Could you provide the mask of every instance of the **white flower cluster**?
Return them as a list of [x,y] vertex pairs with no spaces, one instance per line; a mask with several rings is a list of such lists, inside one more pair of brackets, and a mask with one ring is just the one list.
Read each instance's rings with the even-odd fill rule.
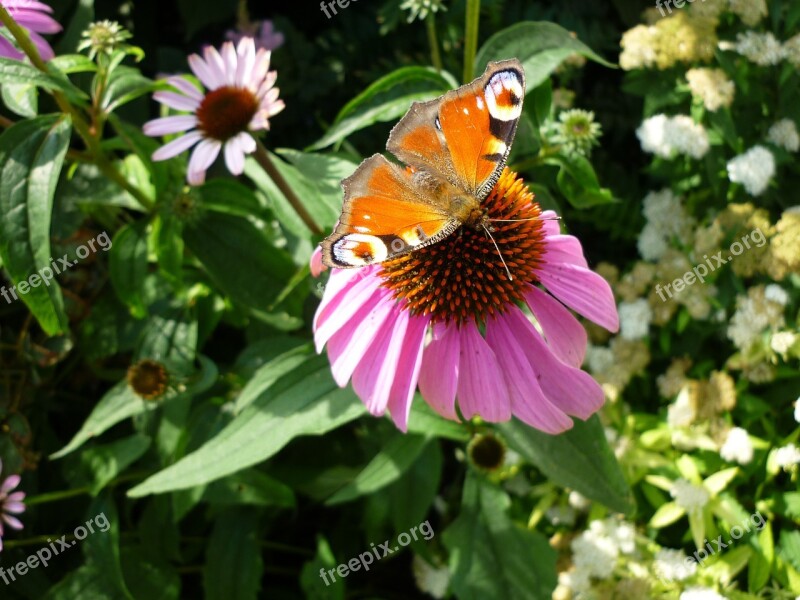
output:
[[738,33],[736,42],[730,46],[723,43],[719,44],[722,49],[732,49],[752,62],[761,66],[777,65],[787,56],[787,52],[779,40],[770,32],[761,33],[753,31],[748,31],[743,33]]
[[730,80],[722,69],[696,68],[689,70],[686,75],[690,91],[693,97],[702,101],[708,111],[715,111],[722,107],[729,107],[733,101],[735,93],[735,83]]
[[659,114],[645,120],[635,132],[640,141],[642,149],[646,152],[655,154],[663,158],[672,158],[677,154],[685,155],[695,159],[700,159],[707,153],[710,147],[708,134],[702,125],[694,122],[689,116],[680,115],[669,117],[663,114]]
[[753,456],[753,447],[746,429],[735,427],[728,432],[726,439],[720,450],[720,456],[725,460],[729,462],[736,462],[743,465],[749,464],[752,460]]
[[646,219],[646,224],[639,236],[637,246],[640,254],[645,260],[657,261],[663,257],[669,247],[669,242],[674,238],[685,244],[690,242],[694,221],[685,211],[680,197],[675,195],[670,189],[666,188],[656,192],[651,192],[643,199],[643,213]]
[[694,575],[697,569],[697,563],[693,561],[687,564],[687,556],[680,550],[663,548],[656,553],[654,560],[654,565],[657,576],[666,581],[682,581]]
[[795,465],[800,464],[800,449],[794,444],[788,444],[788,445],[777,449],[774,453],[774,459],[777,466],[785,470],[787,470]]
[[772,125],[768,132],[767,140],[771,143],[790,152],[797,152],[800,147],[800,138],[794,121],[790,119],[781,119]]
[[747,296],[740,296],[737,300],[737,308],[730,321],[727,331],[728,337],[738,349],[746,353],[760,337],[761,333],[767,328],[776,329],[784,325],[784,307],[788,300],[788,294],[777,284],[771,284],[765,287],[762,300],[757,293],[749,292]]
[[756,145],[743,154],[736,157],[727,163],[728,176],[730,181],[742,184],[750,195],[757,196],[763,193],[767,188],[771,179],[774,175],[776,170],[775,159],[771,152],[761,145]]
[[781,331],[773,334],[770,340],[770,346],[773,351],[785,357],[790,348],[797,342],[798,336],[794,333],[790,331]]
[[797,397],[799,398],[795,401],[794,408],[794,418],[799,424],[800,422],[800,397]]
[[603,520],[596,520],[591,522],[588,530],[583,532],[571,542],[571,546],[575,570],[560,575],[559,582],[562,586],[567,587],[578,595],[589,590],[591,578],[603,580],[609,578],[612,574],[618,558],[621,554],[630,555],[635,552],[635,530],[632,524],[611,518]]
[[710,497],[708,491],[703,487],[692,483],[682,478],[675,481],[670,490],[670,494],[675,501],[677,505],[690,512],[695,512],[701,510],[708,502]]
[[632,302],[621,302],[618,307],[621,336],[626,339],[633,340],[641,339],[646,337],[649,331],[649,327],[653,316],[653,312],[647,300],[642,297]]
[[725,597],[719,594],[715,591],[709,588],[701,587],[693,587],[681,593],[679,600],[726,600]]
[[766,0],[729,0],[729,7],[730,11],[738,15],[742,22],[749,26],[756,26],[768,13]]
[[668,406],[667,413],[667,424],[672,428],[687,427],[692,424],[696,416],[696,411],[690,400],[689,389],[685,385],[681,390],[673,403]]

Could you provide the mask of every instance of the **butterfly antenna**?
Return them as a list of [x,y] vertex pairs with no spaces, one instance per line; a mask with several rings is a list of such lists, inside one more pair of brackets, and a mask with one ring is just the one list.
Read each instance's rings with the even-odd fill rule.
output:
[[495,247],[502,263],[507,273],[509,281],[513,280],[513,277],[509,269],[495,240],[491,234],[490,230],[486,226],[483,222],[481,225],[485,231]]

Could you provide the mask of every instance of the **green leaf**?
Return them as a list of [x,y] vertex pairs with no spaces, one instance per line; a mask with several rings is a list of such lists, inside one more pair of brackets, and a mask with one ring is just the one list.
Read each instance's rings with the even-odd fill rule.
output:
[[217,517],[207,548],[206,563],[203,573],[203,583],[206,600],[254,600],[259,597],[260,583],[264,567],[261,556],[258,533],[258,514],[249,512],[231,512],[224,513]]
[[350,501],[361,496],[375,492],[395,481],[404,473],[417,458],[429,442],[429,438],[419,435],[395,433],[385,446],[380,450],[356,477],[353,481],[346,485],[326,501],[326,505],[333,505]]
[[750,592],[755,594],[763,589],[769,580],[775,556],[774,542],[772,530],[771,526],[765,526],[758,534],[757,538],[758,542],[758,551],[754,553],[748,564],[748,588]]
[[88,440],[101,434],[123,420],[139,414],[148,409],[147,403],[132,391],[124,379],[106,393],[94,408],[80,430],[65,447],[50,456],[51,459],[61,458],[78,448]]
[[156,90],[157,85],[153,81],[143,76],[138,69],[125,66],[118,66],[111,75],[101,104],[104,110],[109,113],[139,97]]
[[218,505],[240,505],[273,506],[288,508],[294,508],[296,504],[295,496],[291,488],[270,476],[254,468],[251,468],[216,481],[209,485],[202,498],[205,502]]
[[28,118],[36,117],[38,110],[38,91],[35,86],[28,84],[5,84],[0,87],[0,91],[2,94],[3,101],[8,109],[15,114]]
[[195,307],[186,307],[179,305],[157,306],[161,310],[150,318],[145,327],[135,353],[137,360],[149,358],[165,363],[173,370],[186,374],[193,372],[198,340],[198,323]]
[[[319,534],[317,540],[317,551],[314,559],[306,563],[303,567],[300,580],[306,599],[311,600],[344,600],[345,594],[344,578],[338,577],[332,582],[323,580],[321,576],[321,568],[326,571],[337,568],[338,564],[327,540]],[[325,578],[330,580],[330,575]]]
[[517,58],[522,62],[525,72],[527,90],[531,90],[545,81],[563,60],[576,53],[608,67],[615,68],[614,64],[605,60],[594,52],[587,46],[572,36],[569,31],[554,23],[546,22],[524,22],[518,23],[491,36],[478,52],[475,61],[475,76],[482,74],[488,62],[512,58]]
[[433,99],[454,87],[454,81],[430,68],[414,67],[403,67],[383,77],[372,84],[364,91],[342,108],[328,132],[308,149],[313,150],[321,149],[344,139],[352,133],[378,122],[393,122],[406,113],[413,101],[423,101]]
[[97,65],[87,57],[81,54],[65,54],[56,56],[50,60],[48,64],[55,67],[59,71],[65,74],[92,72],[97,71]]
[[408,433],[417,433],[424,434],[430,437],[437,437],[462,442],[469,441],[470,434],[466,426],[462,423],[458,423],[444,418],[433,410],[423,399],[421,395],[416,394],[411,406],[408,424]]
[[145,316],[147,311],[142,294],[144,283],[148,268],[147,225],[146,221],[138,221],[121,227],[114,236],[110,251],[109,264],[112,285],[120,300],[129,306],[131,314],[137,319]]
[[293,348],[271,359],[254,373],[240,393],[234,404],[234,413],[238,414],[253,402],[283,376],[289,373],[307,361],[312,351],[312,346],[308,344]]
[[[105,584],[106,593],[98,596],[87,596],[80,593],[79,597],[118,598],[122,600],[134,600],[126,586],[122,572],[119,545],[120,530],[117,509],[110,497],[105,494],[94,500],[87,510],[88,517],[87,521],[91,522],[95,533],[89,533],[87,538],[80,542],[88,565],[96,566],[101,574],[100,578]],[[86,530],[90,525],[85,524]]]
[[0,57],[0,85],[11,84],[29,84],[49,90],[56,90],[73,93],[76,89],[65,79],[58,78],[52,75],[44,73],[33,66],[27,63],[4,57]]
[[264,208],[257,197],[250,188],[234,180],[218,178],[209,181],[195,190],[199,197],[202,208],[221,213],[243,217],[259,216],[264,213]]
[[71,125],[70,118],[48,115],[17,123],[0,135],[0,246],[0,258],[18,293],[49,336],[68,330],[68,322],[64,309],[60,287],[52,278],[45,281],[46,269],[54,276],[51,263],[50,228],[54,194],[70,139]]
[[450,553],[451,586],[459,600],[474,600],[486,598],[502,598],[511,600],[548,599],[556,585],[556,553],[541,534],[521,528],[508,518],[510,500],[502,490],[470,471],[464,485],[461,514],[443,534],[444,542]]
[[294,271],[291,259],[281,250],[270,244],[263,232],[250,221],[241,217],[216,213],[206,213],[195,222],[187,224],[184,230],[184,239],[188,247],[203,264],[209,275],[219,288],[237,302],[256,311],[265,311],[277,297],[282,283],[290,279]]
[[587,421],[575,420],[573,428],[565,433],[555,436],[544,433],[528,426],[517,420],[496,425],[511,447],[531,462],[556,484],[576,490],[586,497],[599,502],[620,513],[627,514],[633,509],[631,493],[620,467],[606,440],[603,427],[595,414]]
[[571,204],[577,208],[583,208],[616,202],[610,190],[601,188],[593,167],[585,157],[577,156],[557,156],[547,160],[547,164],[557,164],[561,167],[557,177],[558,188]]
[[438,492],[442,475],[443,457],[439,444],[432,443],[425,446],[416,460],[401,478],[393,484],[389,491],[392,506],[390,510],[395,529],[398,533],[422,522],[429,511]]
[[80,459],[82,466],[91,476],[90,493],[95,496],[110,482],[143,455],[150,445],[150,437],[139,434],[135,434],[112,443],[93,447],[86,450],[81,454]]
[[181,583],[180,578],[173,568],[166,563],[158,563],[154,562],[148,550],[139,545],[123,545],[120,550],[123,573],[127,586],[134,598],[146,598],[150,600],[176,600],[180,598]]
[[326,357],[312,357],[300,367],[278,381],[266,390],[229,423],[219,434],[200,448],[169,467],[155,474],[128,492],[129,497],[138,497],[202,485],[261,462],[274,455],[293,439],[302,435],[321,435],[364,414],[366,409],[350,390],[338,388],[332,379]]

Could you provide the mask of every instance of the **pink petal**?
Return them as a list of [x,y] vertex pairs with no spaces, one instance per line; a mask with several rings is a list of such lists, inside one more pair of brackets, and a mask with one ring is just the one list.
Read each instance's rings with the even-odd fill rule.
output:
[[544,394],[556,407],[568,414],[586,420],[604,404],[604,395],[601,387],[588,373],[562,363],[551,353],[539,334],[521,311],[511,311],[507,314],[509,329],[514,335],[522,351],[522,355],[526,357],[534,371]]
[[244,169],[245,160],[245,156],[240,144],[238,137],[234,137],[225,143],[224,150],[226,166],[233,175],[241,175]]
[[7,40],[2,36],[0,36],[0,56],[10,58],[15,60],[19,60],[23,58],[24,54],[18,51],[12,43]]
[[424,399],[436,412],[449,419],[459,421],[455,408],[455,400],[458,382],[459,368],[460,342],[458,330],[455,325],[446,326],[440,323],[433,325],[434,338],[424,350],[422,364],[419,377],[419,388]]
[[36,32],[46,34],[52,34],[60,32],[62,28],[60,24],[48,15],[39,13],[34,11],[20,11],[14,18],[18,23],[32,32]]
[[569,235],[559,235],[546,236],[545,250],[543,256],[545,262],[564,263],[573,264],[588,269],[588,265],[585,258],[580,242],[576,237]]
[[227,80],[226,70],[224,61],[217,49],[211,46],[206,46],[204,49],[204,57],[213,75],[215,83],[214,89],[227,85],[228,81]]
[[198,101],[198,103],[202,101],[204,97],[203,93],[190,81],[181,76],[173,76],[166,79],[169,84],[184,94]]
[[563,362],[574,367],[580,367],[584,360],[587,344],[587,333],[578,320],[563,305],[548,294],[535,287],[531,286],[525,296],[528,305],[542,328],[546,340],[553,353]]
[[543,227],[546,235],[556,235],[561,233],[560,221],[556,212],[552,210],[548,210],[541,213],[540,218],[543,222]]
[[322,263],[322,251],[320,246],[317,246],[312,253],[309,264],[311,274],[314,278],[318,278],[328,267]]
[[41,57],[45,61],[49,61],[54,57],[55,53],[49,43],[39,34],[34,31],[28,31],[29,36],[36,47]]
[[2,509],[6,513],[21,514],[26,510],[26,506],[21,502],[15,502],[6,500],[3,504]]
[[[367,277],[359,279],[336,277],[332,274],[321,303],[315,317],[314,334],[316,349],[318,354],[333,335],[352,321],[363,307],[368,305],[373,306],[382,295],[379,291],[381,281],[376,277]],[[347,271],[355,277],[359,274],[356,270]],[[330,287],[333,285],[342,286],[338,289]]]
[[153,153],[152,160],[156,161],[160,161],[172,158],[187,150],[202,139],[202,134],[197,131],[192,131],[166,144]]
[[197,125],[197,118],[193,115],[179,115],[160,118],[155,119],[148,122],[143,125],[143,130],[146,135],[153,137],[172,134],[182,132],[191,129]]
[[511,417],[511,405],[506,384],[495,354],[481,335],[476,325],[470,321],[458,330],[461,343],[459,361],[459,372],[457,393],[459,406],[464,417],[468,419],[476,415],[481,416],[485,421],[492,422],[508,421]]
[[252,78],[252,71],[255,64],[255,44],[253,38],[245,37],[239,43],[237,49],[238,61],[236,73],[236,84],[241,87],[246,87],[250,82]]
[[188,62],[192,71],[208,90],[213,90],[219,87],[217,77],[211,67],[197,54],[193,54],[188,57]]
[[21,475],[15,474],[6,478],[4,482],[0,486],[0,494],[5,494],[12,490],[18,486],[21,480]]
[[364,304],[349,322],[332,336],[328,343],[328,354],[331,361],[331,366],[334,379],[340,387],[344,387],[363,358],[375,338],[391,315],[391,311],[396,302],[387,294],[376,293],[372,295],[368,302]]
[[395,303],[392,310],[383,321],[366,353],[353,372],[352,385],[354,390],[364,403],[370,413],[374,415],[382,415],[386,409],[404,344],[408,321],[408,314]]
[[565,304],[586,318],[602,326],[613,333],[619,329],[619,319],[612,291],[608,283],[599,275],[587,269],[572,264],[556,263],[546,263],[536,272],[537,278],[547,287],[548,291],[554,295]]
[[[509,321],[503,314],[496,318],[489,320],[486,325],[486,340],[497,356],[508,388],[513,414],[522,421],[544,432],[553,434],[560,433],[572,427],[573,422],[564,412],[551,403],[542,391],[535,373],[528,359],[536,360],[537,357],[526,357],[509,326]],[[520,312],[514,306],[510,310]]]
[[255,140],[248,132],[242,132],[237,135],[237,140],[238,139],[242,149],[245,154],[249,154],[253,153],[256,149],[257,145]]
[[405,340],[398,363],[394,381],[388,400],[388,408],[395,424],[401,431],[406,432],[411,405],[418,382],[422,360],[425,339],[429,318],[410,316],[407,311],[401,310],[401,318],[409,319],[406,331]]
[[23,524],[17,518],[7,514],[3,513],[1,519],[14,529],[20,530],[23,529]]
[[200,185],[204,182],[207,169],[211,166],[218,156],[221,149],[221,143],[215,140],[203,139],[194,150],[189,163],[188,172],[188,180],[191,185]]
[[196,98],[173,92],[163,91],[153,93],[153,98],[160,103],[177,110],[191,111],[195,111],[200,104],[200,101]]

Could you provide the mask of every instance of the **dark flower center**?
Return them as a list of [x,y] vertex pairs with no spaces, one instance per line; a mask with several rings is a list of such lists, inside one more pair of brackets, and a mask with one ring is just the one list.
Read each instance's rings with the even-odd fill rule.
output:
[[223,142],[246,130],[248,126],[258,109],[259,103],[255,95],[248,89],[229,86],[224,86],[208,93],[201,103],[196,113],[200,129],[206,136]]
[[479,468],[489,471],[496,470],[502,466],[505,456],[505,445],[496,437],[490,434],[483,434],[475,437],[471,440],[468,446],[467,452],[473,464]]
[[129,367],[127,375],[127,380],[130,387],[137,395],[146,400],[153,400],[159,397],[165,393],[168,381],[168,374],[164,366],[159,362],[149,359],[144,359]]
[[479,323],[489,316],[503,313],[510,304],[520,302],[530,285],[537,281],[535,273],[540,263],[544,245],[543,222],[539,218],[541,211],[532,194],[516,174],[506,169],[481,206],[488,220],[491,236],[482,228],[464,226],[446,239],[384,263],[381,275],[385,280],[383,285],[391,289],[396,299],[405,301],[407,309],[418,315],[431,314],[434,321],[461,323],[471,319]]

